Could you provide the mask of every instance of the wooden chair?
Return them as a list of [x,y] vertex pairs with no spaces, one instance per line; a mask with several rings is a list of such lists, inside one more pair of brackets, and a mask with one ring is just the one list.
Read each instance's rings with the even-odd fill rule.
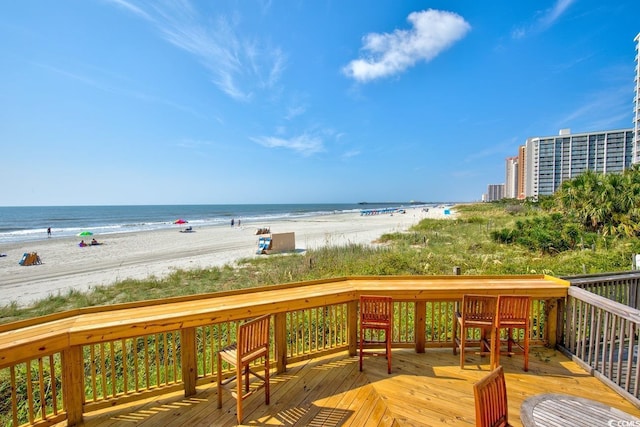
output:
[[388,369],[388,373],[391,373],[392,354],[391,350],[393,307],[393,301],[391,297],[371,296],[360,296],[360,303],[359,357],[360,371],[363,371],[363,356],[365,352],[364,348],[365,344],[373,344],[378,345],[384,341],[374,340],[373,333],[369,332],[371,338],[367,340],[366,331],[384,331],[384,336],[385,352],[381,353],[379,349],[369,350],[365,353],[373,355],[385,355],[387,359]]
[[[530,330],[530,320],[531,298],[528,296],[505,295],[499,297],[498,306],[498,313],[496,321],[497,333],[496,362],[498,365],[501,352],[500,331],[506,328],[507,351],[502,353],[510,356],[514,354],[523,354],[524,358],[524,371],[528,371]],[[516,339],[513,335],[514,331],[517,335],[519,330],[523,330],[523,337],[522,341]],[[514,352],[514,346],[519,348],[518,353]]]
[[508,412],[506,383],[502,366],[499,366],[473,385],[475,400],[476,427],[502,427],[511,426],[508,421]]
[[[460,351],[460,369],[464,368],[465,354],[468,345],[479,346],[481,355],[490,354],[490,368],[495,370],[495,356],[496,334],[495,319],[496,317],[498,297],[494,296],[478,295],[464,295],[460,309],[456,311],[453,329],[453,355]],[[481,334],[478,340],[469,339],[469,329],[470,330],[480,329]],[[457,336],[458,325],[460,328],[460,337]],[[490,339],[487,338],[487,331],[490,332]]]
[[[261,388],[265,388],[265,404],[269,404],[270,395],[269,382],[269,339],[270,315],[264,315],[239,325],[237,329],[237,342],[219,350],[217,360],[217,392],[218,398],[217,406],[219,410],[222,406],[222,388],[235,380],[235,391],[230,390],[231,394],[237,401],[237,418],[238,424],[242,424],[242,404],[243,400]],[[235,375],[223,380],[222,375],[222,365],[223,361],[235,367]],[[259,374],[250,368],[251,362],[264,357],[264,375]],[[262,380],[262,384],[250,390],[250,374]],[[244,377],[244,392],[243,389],[243,375]]]

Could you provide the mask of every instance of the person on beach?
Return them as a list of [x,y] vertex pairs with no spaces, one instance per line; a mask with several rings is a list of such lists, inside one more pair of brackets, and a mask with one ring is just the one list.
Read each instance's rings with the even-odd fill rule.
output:
[[234,220],[232,217],[231,222],[231,227],[235,226],[234,225]]
[[51,236],[51,227],[48,227],[47,230],[47,235],[49,239]]

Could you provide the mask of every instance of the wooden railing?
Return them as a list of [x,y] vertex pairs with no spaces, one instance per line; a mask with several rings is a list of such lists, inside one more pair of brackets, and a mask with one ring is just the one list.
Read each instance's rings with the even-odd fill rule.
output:
[[628,271],[630,272],[607,273],[565,277],[564,279],[570,282],[572,286],[578,287],[593,293],[636,309],[640,309],[640,271]]
[[31,425],[50,425],[66,419],[69,425],[79,423],[85,413],[183,389],[186,396],[194,395],[198,385],[214,382],[217,369],[215,351],[235,340],[236,323],[266,313],[272,313],[272,353],[270,357],[279,372],[285,371],[287,363],[340,351],[356,354],[357,332],[357,302],[360,294],[390,295],[394,298],[394,327],[392,338],[394,347],[412,347],[423,353],[426,348],[452,346],[453,309],[466,293],[530,295],[534,301],[532,312],[532,342],[554,345],[557,335],[558,305],[567,295],[568,283],[548,276],[420,276],[416,277],[368,277],[342,278],[180,298],[77,310],[0,326],[0,424],[8,426]]
[[640,311],[636,309],[578,287],[570,286],[566,303],[566,308],[560,311],[564,313],[563,332],[559,340],[559,347],[587,370],[620,393],[640,408],[640,375],[638,355],[640,324]]

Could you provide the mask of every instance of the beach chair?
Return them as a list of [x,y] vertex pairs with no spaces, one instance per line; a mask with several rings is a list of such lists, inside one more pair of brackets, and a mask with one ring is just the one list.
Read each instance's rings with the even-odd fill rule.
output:
[[22,258],[19,262],[20,265],[24,266],[28,266],[40,264],[42,263],[40,258],[36,252],[32,252],[30,253],[24,253]]
[[258,248],[256,252],[256,254],[261,254],[264,252],[265,246],[265,238],[263,237],[259,237],[258,244]]
[[262,254],[266,253],[267,250],[271,249],[272,241],[271,237],[259,237],[259,242],[258,247],[257,254]]

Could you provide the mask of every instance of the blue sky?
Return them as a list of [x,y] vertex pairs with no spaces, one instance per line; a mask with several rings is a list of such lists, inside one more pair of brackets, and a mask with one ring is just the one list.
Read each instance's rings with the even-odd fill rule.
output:
[[563,127],[578,132],[632,128],[635,37],[640,30],[640,2],[636,0],[609,2],[590,0],[518,1],[406,1],[148,0],[20,0],[0,4],[0,205],[295,203],[381,201],[478,201],[489,183],[504,183],[504,162],[528,137],[554,135]]

